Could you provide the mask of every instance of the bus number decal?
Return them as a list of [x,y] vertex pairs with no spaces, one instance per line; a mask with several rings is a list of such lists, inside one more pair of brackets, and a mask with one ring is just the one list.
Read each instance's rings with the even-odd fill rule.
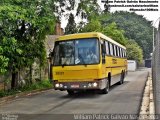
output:
[[56,72],[56,75],[64,75],[64,72]]
[[112,63],[115,64],[117,64],[117,59],[112,59]]

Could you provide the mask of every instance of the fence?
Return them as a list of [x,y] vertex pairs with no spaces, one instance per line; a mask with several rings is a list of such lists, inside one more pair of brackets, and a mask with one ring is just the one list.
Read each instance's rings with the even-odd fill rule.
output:
[[160,22],[159,25],[158,30],[155,37],[155,48],[153,52],[152,61],[152,70],[153,86],[153,91],[155,106],[155,112],[156,114],[160,114]]
[[5,86],[3,81],[0,81],[0,90],[4,90],[5,88],[4,89]]
[[[16,77],[16,87],[21,87],[28,84],[32,81],[33,82],[35,82],[43,80],[47,80],[49,78],[48,71],[49,67],[48,69],[48,62],[46,63],[44,67],[40,67],[38,61],[37,63],[35,62],[32,66],[32,68],[27,68],[27,67],[18,71],[18,75]],[[3,75],[0,75],[0,91],[11,89],[11,85],[12,73],[9,71],[7,72]]]

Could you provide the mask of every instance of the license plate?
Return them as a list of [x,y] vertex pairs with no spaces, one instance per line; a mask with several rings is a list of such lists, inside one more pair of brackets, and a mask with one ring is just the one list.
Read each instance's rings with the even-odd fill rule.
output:
[[79,88],[79,85],[78,84],[75,84],[71,85],[71,88]]

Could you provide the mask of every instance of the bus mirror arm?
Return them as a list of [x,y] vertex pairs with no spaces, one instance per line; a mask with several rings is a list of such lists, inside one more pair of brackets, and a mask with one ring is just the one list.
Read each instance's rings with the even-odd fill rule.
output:
[[50,51],[49,56],[48,58],[52,66],[54,55],[52,51],[51,53]]

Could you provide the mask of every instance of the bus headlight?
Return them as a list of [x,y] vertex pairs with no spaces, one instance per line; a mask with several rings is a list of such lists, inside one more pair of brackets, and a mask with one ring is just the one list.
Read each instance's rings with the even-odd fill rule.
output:
[[88,87],[91,87],[93,85],[90,83],[89,82]]
[[97,82],[93,83],[93,87],[97,87],[99,85],[96,83]]
[[57,84],[56,82],[55,87],[59,87],[60,86],[58,82]]

